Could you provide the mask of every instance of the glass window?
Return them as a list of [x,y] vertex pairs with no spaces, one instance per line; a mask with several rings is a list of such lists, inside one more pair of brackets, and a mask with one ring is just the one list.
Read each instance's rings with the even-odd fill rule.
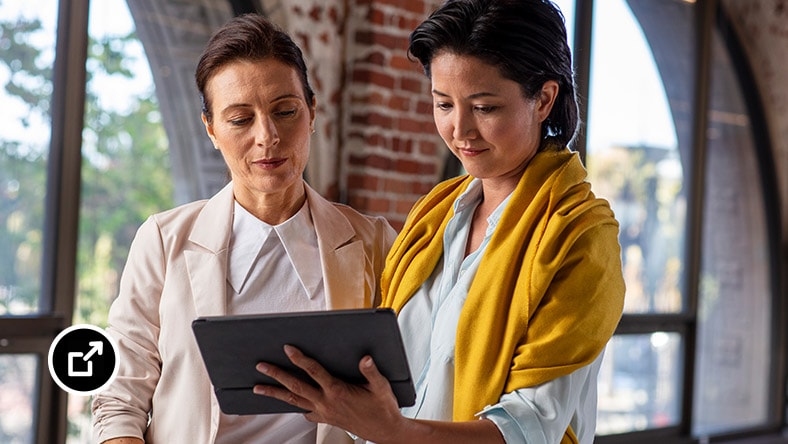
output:
[[588,117],[587,162],[590,180],[597,194],[609,200],[620,223],[620,236],[627,289],[625,313],[680,312],[683,305],[680,285],[682,280],[685,222],[683,176],[675,125],[664,87],[650,47],[638,22],[624,0],[609,0],[594,3],[594,16]]
[[626,335],[614,336],[606,349],[599,377],[598,392],[597,434],[616,434],[677,425],[680,420],[680,406],[682,390],[682,367],[683,337],[677,333],[655,332],[648,334]]
[[[691,167],[685,159],[691,150],[693,46],[686,43],[694,41],[692,4],[676,2],[628,2],[624,0],[594,1],[586,147],[589,179],[596,194],[609,200],[619,222],[626,291],[623,323],[638,324],[632,315],[678,315],[687,309],[683,293],[686,219],[686,173]],[[617,335],[611,341],[606,351],[599,379],[599,389],[597,435],[618,434],[679,425],[683,416],[682,407],[685,342],[683,333],[635,324],[636,334]],[[676,50],[675,38],[680,40],[682,50]]]
[[[150,68],[142,46],[135,33],[134,23],[124,0],[103,0],[90,3],[86,103],[82,151],[82,178],[77,259],[77,293],[74,323],[86,323],[106,327],[109,306],[118,293],[119,281],[131,241],[138,227],[149,215],[173,206],[173,191],[167,138],[162,123]],[[92,430],[89,397],[69,396],[69,443],[90,443]]]
[[58,0],[32,0],[23,2],[0,2],[0,102],[3,108],[3,122],[0,126],[0,249],[3,253],[0,257],[0,315],[27,315],[40,312],[39,302],[46,178],[50,131],[49,101],[52,91],[52,67],[54,60]]
[[775,417],[770,411],[773,400],[770,396],[780,396],[773,387],[770,369],[776,367],[772,350],[772,306],[774,298],[770,284],[769,242],[763,189],[757,157],[758,150],[770,148],[756,146],[743,90],[729,55],[719,33],[714,33],[711,72],[710,100],[707,134],[707,145],[698,326],[698,347],[692,431],[697,436],[716,434],[765,425]]
[[0,354],[0,442],[12,444],[34,443],[34,415],[37,399],[36,378],[38,374],[38,359],[36,355],[30,354]]

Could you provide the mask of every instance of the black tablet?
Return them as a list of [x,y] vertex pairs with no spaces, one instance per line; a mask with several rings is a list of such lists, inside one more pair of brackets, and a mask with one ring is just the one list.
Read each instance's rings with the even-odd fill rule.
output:
[[261,361],[274,364],[314,384],[309,376],[290,362],[283,350],[284,345],[291,344],[319,362],[333,375],[351,383],[366,383],[358,368],[359,360],[366,355],[372,356],[380,372],[389,380],[400,407],[414,405],[415,393],[399,329],[394,312],[389,309],[353,309],[344,310],[229,316],[201,317],[193,321],[192,328],[221,409],[224,413],[240,415],[297,412],[304,410],[273,398],[254,394],[253,387],[257,384],[279,385],[276,381],[258,372],[255,367]]

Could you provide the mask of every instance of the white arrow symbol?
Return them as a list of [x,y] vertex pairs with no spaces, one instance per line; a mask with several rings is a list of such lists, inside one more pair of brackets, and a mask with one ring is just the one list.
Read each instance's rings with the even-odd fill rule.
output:
[[87,361],[91,358],[93,354],[98,353],[98,355],[102,355],[103,353],[103,342],[101,341],[93,341],[88,343],[90,344],[88,345],[92,346],[88,353],[84,355],[83,360]]

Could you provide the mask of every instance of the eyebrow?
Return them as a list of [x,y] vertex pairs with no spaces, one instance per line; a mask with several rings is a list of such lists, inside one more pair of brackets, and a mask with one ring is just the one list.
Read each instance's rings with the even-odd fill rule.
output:
[[[282,100],[291,99],[297,99],[301,101],[302,97],[296,94],[289,93],[278,96],[268,103],[274,103]],[[241,108],[253,106],[249,103],[240,102],[238,103],[232,103],[224,107],[219,113],[222,113],[235,108]]]
[[[477,93],[472,94],[469,96],[465,98],[468,99],[475,99],[485,97],[497,97],[498,95],[493,93],[487,92],[479,92]],[[436,95],[444,97],[449,97],[449,95],[438,90],[434,89],[433,88],[432,92],[435,96]]]

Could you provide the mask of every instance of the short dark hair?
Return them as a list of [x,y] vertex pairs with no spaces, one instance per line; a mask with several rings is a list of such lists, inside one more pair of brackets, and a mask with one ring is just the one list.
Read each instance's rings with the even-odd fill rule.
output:
[[198,62],[195,74],[195,80],[202,100],[202,110],[208,122],[212,121],[210,98],[206,96],[206,87],[209,80],[220,68],[232,62],[244,60],[255,61],[271,58],[293,67],[299,73],[307,102],[310,105],[315,95],[309,83],[306,66],[301,49],[294,42],[287,33],[261,15],[252,13],[238,16],[231,19],[213,34],[206,46]]
[[562,147],[568,145],[574,136],[578,125],[578,110],[571,57],[563,14],[550,0],[447,0],[410,34],[409,55],[419,60],[427,76],[431,76],[430,66],[433,58],[444,50],[458,55],[475,57],[498,68],[503,77],[519,83],[526,98],[531,99],[537,97],[546,81],[553,80],[559,84],[559,92],[550,114],[543,123],[541,131],[542,149],[551,141]]

